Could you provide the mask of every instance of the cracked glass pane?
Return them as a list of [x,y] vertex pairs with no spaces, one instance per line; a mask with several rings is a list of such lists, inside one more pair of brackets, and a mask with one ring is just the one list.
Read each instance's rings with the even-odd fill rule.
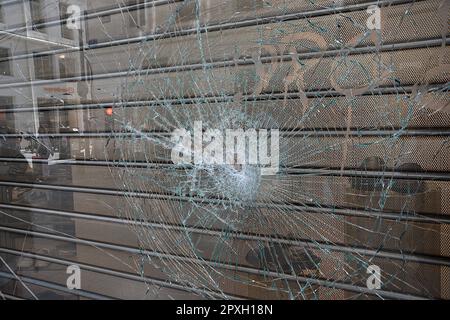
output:
[[449,84],[450,74],[449,30],[450,0],[307,0],[3,0],[0,5],[0,299],[18,299],[450,299],[450,129]]

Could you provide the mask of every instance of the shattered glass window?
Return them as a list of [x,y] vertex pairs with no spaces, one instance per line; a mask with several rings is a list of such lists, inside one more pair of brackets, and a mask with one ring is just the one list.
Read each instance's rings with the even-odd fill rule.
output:
[[449,0],[95,0],[1,0],[0,9],[0,299],[450,299],[450,102]]

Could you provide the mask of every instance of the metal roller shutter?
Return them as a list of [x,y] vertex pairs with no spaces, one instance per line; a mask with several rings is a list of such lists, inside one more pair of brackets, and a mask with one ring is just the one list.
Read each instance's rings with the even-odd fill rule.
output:
[[[17,299],[450,299],[450,114],[448,84],[450,79],[449,23],[450,4],[449,0],[400,0],[378,1],[356,0],[161,0],[119,1],[54,0],[22,1],[10,0],[0,3],[0,298]],[[188,142],[178,149],[175,132],[184,132]],[[73,269],[80,270],[80,282],[70,282]],[[248,136],[232,138],[230,151],[227,139],[231,132]],[[263,162],[264,147],[271,161]],[[179,164],[175,159],[182,156],[189,160]]]

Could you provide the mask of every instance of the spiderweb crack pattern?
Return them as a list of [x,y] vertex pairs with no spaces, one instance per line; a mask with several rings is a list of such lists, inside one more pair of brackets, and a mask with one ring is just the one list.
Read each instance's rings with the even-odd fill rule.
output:
[[[413,3],[393,3],[389,9],[381,2],[382,25],[380,30],[369,30],[366,23],[369,15],[365,10],[351,11],[339,10],[340,5],[361,4],[365,1],[309,1],[302,5],[295,1],[211,1],[188,0],[181,2],[159,30],[161,35],[173,35],[140,42],[139,50],[130,52],[130,70],[122,84],[114,115],[115,130],[132,134],[116,140],[115,150],[119,153],[118,167],[126,167],[116,177],[117,184],[131,192],[152,192],[161,196],[147,203],[130,194],[120,212],[127,218],[137,222],[133,228],[143,249],[149,248],[161,254],[160,258],[147,256],[142,262],[142,270],[147,262],[160,268],[175,282],[203,289],[226,298],[231,286],[247,288],[249,295],[263,292],[271,297],[295,299],[352,298],[373,294],[385,297],[366,288],[368,265],[380,265],[383,271],[383,289],[430,297],[436,294],[424,281],[415,279],[420,266],[410,255],[430,241],[426,236],[441,232],[434,225],[413,223],[407,219],[387,219],[380,213],[396,211],[399,217],[417,217],[417,197],[433,190],[423,182],[397,179],[396,171],[420,172],[432,169],[423,158],[403,167],[415,159],[424,137],[410,133],[422,116],[448,110],[447,86],[433,86],[448,80],[448,48],[445,44],[448,30],[443,33],[444,45],[439,49],[413,45],[413,39],[439,38],[446,23],[421,28],[415,17],[428,7],[437,8],[442,1],[421,1]],[[278,129],[280,133],[280,171],[274,176],[262,176],[256,165],[174,164],[170,157],[173,144],[169,134],[179,127],[191,132],[199,120],[204,129]],[[268,24],[260,15],[265,12],[290,13],[293,7],[308,10],[331,10],[329,15],[301,15],[299,21],[273,17]],[[254,19],[255,25],[236,28],[216,27],[218,19],[224,25]],[[144,102],[131,110],[125,107],[128,103],[147,99],[152,101],[151,105]],[[144,171],[134,167],[143,163],[153,165]],[[185,37],[177,36],[187,29],[191,30]],[[432,272],[434,266],[425,266],[426,272]],[[157,226],[147,226],[144,222],[156,222]],[[228,21],[223,21],[226,13],[231,13]],[[420,57],[431,57],[428,61],[421,61]],[[397,49],[392,44],[405,44]]]

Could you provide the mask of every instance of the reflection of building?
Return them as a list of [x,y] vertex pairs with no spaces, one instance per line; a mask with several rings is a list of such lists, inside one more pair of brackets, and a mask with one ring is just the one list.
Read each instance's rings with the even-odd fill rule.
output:
[[[68,29],[65,22],[58,23],[59,17],[53,14],[61,11],[61,17],[66,18],[67,4],[57,1],[31,1],[18,2],[2,6],[0,25],[1,32],[0,51],[0,108],[1,134],[24,135],[25,139],[14,140],[14,144],[7,148],[2,145],[0,158],[15,158],[17,163],[1,162],[0,174],[3,180],[13,180],[34,183],[41,181],[52,183],[63,180],[71,181],[72,176],[70,167],[49,166],[48,161],[70,158],[70,147],[67,141],[56,140],[44,135],[70,131],[71,126],[68,114],[57,109],[69,103],[74,104],[79,100],[76,83],[70,83],[60,79],[68,78],[81,73],[81,55],[76,51],[71,54],[53,54],[52,52],[67,48],[79,48],[80,34],[77,30]],[[48,203],[72,209],[72,195],[58,193],[46,194],[34,189],[24,189],[1,186],[1,203],[19,203],[26,206],[44,206]],[[29,230],[30,224],[45,226],[57,232],[73,234],[74,226],[73,222],[52,217],[44,217],[32,214],[22,217],[25,222],[19,223],[11,218],[0,218],[1,223]],[[26,257],[6,260],[20,269],[30,270],[41,268],[39,272],[51,274],[61,272],[61,268],[53,270],[46,263],[38,262]],[[54,250],[58,252],[70,252],[74,250],[72,245],[58,247],[39,239],[34,239],[27,244],[21,243],[29,250],[44,253]],[[27,82],[29,84],[15,90],[1,84]],[[19,245],[22,239],[12,236],[5,238],[10,245]],[[51,81],[43,86],[33,84],[43,81]],[[16,112],[22,108],[32,110],[28,112]],[[41,112],[42,108],[53,108],[45,113]],[[82,1],[77,1],[78,5],[82,5]]]
[[[59,21],[59,16],[54,16],[54,12],[61,12],[61,17],[66,18],[67,3],[58,1],[34,1],[26,1],[24,7],[20,4],[3,6],[2,10],[3,18],[0,24],[1,28],[8,31],[2,32],[2,40],[0,46],[0,56],[2,60],[0,64],[0,83],[28,81],[35,81],[67,78],[80,73],[81,67],[80,54],[76,51],[70,54],[51,54],[51,52],[67,48],[78,48],[80,39],[78,30],[67,29],[65,22],[55,23]],[[20,123],[20,130],[32,133],[39,129],[39,107],[42,100],[53,100],[63,104],[74,103],[79,99],[76,88],[76,83],[61,81],[39,86],[28,86],[12,95],[13,90],[6,88],[0,88],[3,106],[8,107],[7,101],[11,106],[34,107],[34,117],[29,117],[29,113],[21,115],[17,112],[15,121]],[[11,58],[20,55],[26,55],[26,58],[16,59]],[[57,124],[54,129],[59,131],[61,125]],[[67,123],[62,123],[62,128],[67,127]],[[78,5],[82,6],[82,1],[77,1]],[[43,52],[50,52],[44,55]]]

